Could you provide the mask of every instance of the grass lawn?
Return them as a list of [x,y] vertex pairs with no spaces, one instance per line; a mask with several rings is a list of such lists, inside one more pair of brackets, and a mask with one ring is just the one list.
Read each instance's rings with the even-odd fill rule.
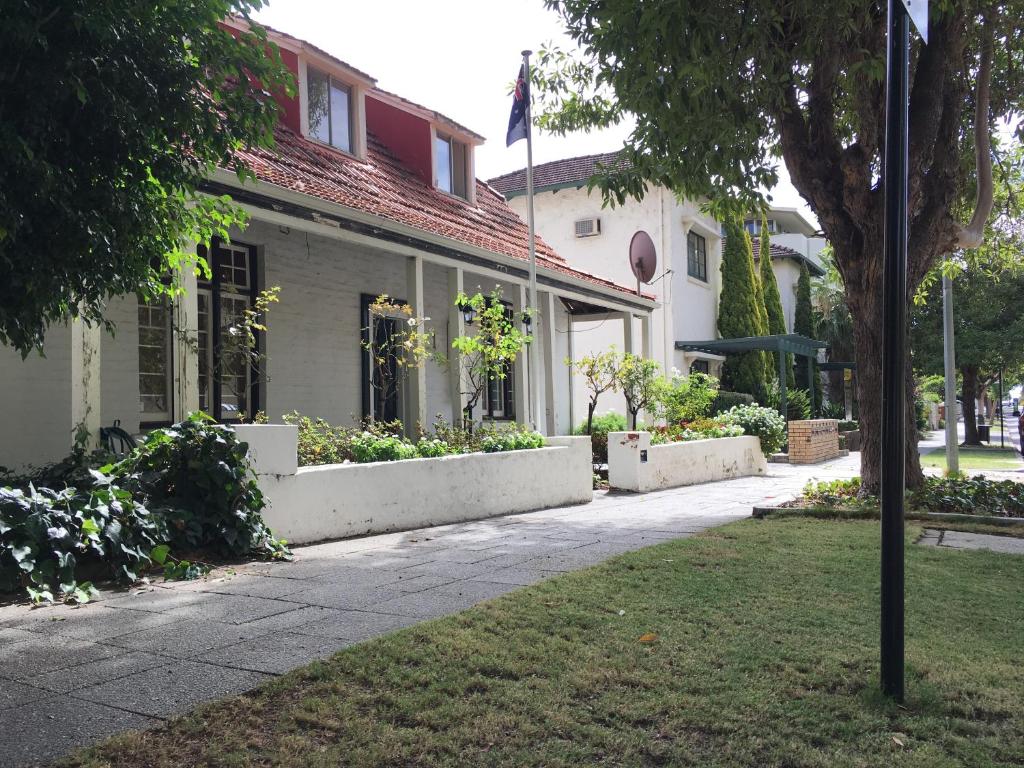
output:
[[878,522],[782,519],[740,522],[690,539],[669,542],[490,601],[463,614],[403,630],[282,677],[248,695],[215,703],[153,731],[119,737],[66,762],[78,766],[474,766],[988,766],[1024,764],[1024,589],[1024,557],[914,546],[920,528],[908,528],[907,569],[908,701],[900,708],[876,695],[878,638]]
[[[987,447],[972,446],[959,448],[959,462],[961,469],[1011,471],[1024,469],[1024,464],[1019,453],[1011,448]],[[944,469],[947,467],[944,447],[923,455],[921,461],[923,467],[932,467]]]

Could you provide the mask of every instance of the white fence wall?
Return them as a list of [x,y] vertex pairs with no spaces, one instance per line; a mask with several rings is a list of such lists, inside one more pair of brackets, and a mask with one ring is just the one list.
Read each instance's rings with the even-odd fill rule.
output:
[[294,427],[248,425],[235,428],[240,439],[247,442],[268,506],[263,516],[275,534],[295,544],[452,523],[565,505],[587,503],[593,499],[590,438],[586,437],[552,437],[545,448],[488,454],[481,453],[368,464],[325,465],[293,469],[297,431]]
[[649,432],[611,432],[608,437],[609,465],[609,484],[612,488],[641,492],[721,480],[745,476],[766,474],[767,464],[757,437],[748,436],[691,441],[652,446]]

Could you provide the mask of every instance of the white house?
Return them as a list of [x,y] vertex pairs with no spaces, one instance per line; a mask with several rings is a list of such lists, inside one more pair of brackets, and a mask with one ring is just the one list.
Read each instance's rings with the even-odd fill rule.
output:
[[[702,352],[683,352],[674,347],[679,339],[716,339],[717,309],[720,287],[721,231],[719,223],[701,211],[698,202],[681,202],[666,188],[652,187],[642,201],[630,199],[616,208],[603,208],[600,193],[587,191],[587,183],[600,166],[613,166],[617,161],[617,152],[553,161],[534,167],[536,230],[575,268],[602,275],[653,296],[659,304],[653,314],[649,357],[658,361],[664,369],[697,370],[718,374],[723,357]],[[616,345],[622,350],[623,331],[620,316],[603,310],[580,320],[572,340],[574,359]],[[658,262],[651,283],[638,286],[629,261],[630,242],[638,231],[645,231],[654,242]],[[489,180],[488,184],[503,194],[511,207],[525,218],[526,212],[525,169]],[[582,380],[574,385],[575,412],[585,414],[586,392]],[[599,413],[611,407],[623,412],[622,398],[608,395],[600,402]]]
[[[799,278],[801,262],[806,264],[812,277],[825,275],[819,255],[828,242],[797,208],[773,207],[767,211],[767,222],[770,240],[773,270],[779,287],[788,332],[792,333],[796,306],[796,285]],[[745,227],[752,236],[755,261],[759,259],[760,251],[759,237],[762,224],[760,217],[745,220]]]
[[[12,349],[0,349],[0,465],[18,467],[57,459],[67,454],[76,430],[94,443],[101,427],[117,422],[130,433],[169,423],[201,408],[223,422],[262,410],[274,421],[293,409],[340,425],[374,412],[429,426],[436,414],[459,419],[465,402],[459,365],[432,365],[398,375],[379,368],[361,346],[371,300],[383,293],[406,301],[435,333],[436,348],[451,356],[451,340],[465,331],[465,317],[453,304],[457,292],[489,291],[499,284],[518,323],[527,304],[527,229],[499,194],[474,178],[474,149],[484,138],[449,118],[377,87],[373,78],[320,49],[273,30],[269,35],[297,80],[296,96],[283,99],[276,149],[245,152],[258,182],[243,185],[231,170],[217,171],[205,186],[208,194],[229,194],[251,214],[251,223],[227,242],[215,242],[206,256],[213,271],[209,281],[185,274],[185,294],[172,303],[146,305],[132,295],[111,300],[107,317],[117,325],[114,336],[74,321],[48,330],[44,357],[33,355],[24,361]],[[540,352],[539,391],[531,395],[525,354],[515,363],[505,386],[492,388],[483,405],[487,418],[531,422],[548,434],[567,433],[574,419],[569,373],[563,361],[594,316],[629,317],[637,332],[615,340],[639,348],[650,333],[655,299],[637,294],[621,270],[603,273],[603,260],[586,267],[569,263],[541,239],[537,251],[540,314],[530,328]],[[227,333],[263,288],[280,286],[280,302],[273,306],[260,342],[267,359],[257,370],[231,369],[220,359]],[[370,382],[371,378],[401,375],[399,395],[384,397]]]

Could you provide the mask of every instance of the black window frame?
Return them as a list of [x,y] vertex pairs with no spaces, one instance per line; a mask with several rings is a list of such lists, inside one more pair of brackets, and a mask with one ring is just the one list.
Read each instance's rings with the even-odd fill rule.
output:
[[706,283],[708,282],[707,269],[707,241],[705,237],[695,232],[690,231],[687,236],[687,272],[689,276]]
[[[492,421],[505,421],[514,422],[516,418],[514,379],[516,360],[506,361],[504,377],[500,379],[488,381],[484,392],[482,408],[482,417]],[[500,385],[502,392],[502,396],[505,406],[501,415],[494,415],[496,410],[492,399],[492,386],[495,393]],[[510,302],[502,301],[507,321],[514,324],[515,315],[514,310]]]
[[[201,276],[197,282],[197,288],[210,292],[210,338],[211,350],[210,391],[209,415],[218,422],[228,421],[234,423],[241,420],[233,418],[225,420],[223,414],[222,385],[218,376],[213,375],[218,359],[220,343],[221,308],[221,254],[219,250],[223,242],[220,238],[212,238],[210,250],[201,244],[197,250],[200,256],[206,260],[212,276],[207,280]],[[248,252],[249,287],[247,293],[250,308],[255,305],[259,290],[258,252],[255,245],[232,240],[229,245],[240,248],[245,248]],[[251,419],[262,407],[260,396],[260,376],[255,372],[251,374],[249,386],[249,405],[246,416]],[[256,332],[258,349],[262,350],[265,343],[264,332]]]
[[689,370],[690,374],[699,373],[706,375],[710,375],[710,364],[708,360],[702,360],[698,359],[691,362],[690,368]]

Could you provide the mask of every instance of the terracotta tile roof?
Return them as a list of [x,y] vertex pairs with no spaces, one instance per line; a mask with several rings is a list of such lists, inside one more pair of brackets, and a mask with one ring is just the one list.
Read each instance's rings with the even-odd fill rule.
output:
[[[616,168],[628,167],[628,162],[620,158],[620,151],[564,159],[541,164],[533,168],[534,190],[563,185],[575,184],[584,185],[597,171],[598,165]],[[489,179],[489,185],[508,198],[525,193],[526,187],[526,168]]]
[[[789,247],[770,242],[770,252],[772,260],[789,259],[806,262],[812,275],[819,276],[825,274],[820,266],[803,254],[796,250]],[[752,235],[751,240],[755,262],[758,261],[760,253],[760,238]],[[727,238],[722,240],[724,243]]]
[[[255,149],[239,152],[240,158],[248,164],[258,180],[412,227],[417,229],[522,261],[528,261],[528,233],[526,225],[497,192],[477,179],[475,205],[426,185],[370,133],[367,137],[367,160],[363,161],[297,135],[284,125],[275,130],[276,146],[273,150]],[[536,242],[537,266],[553,269],[566,275],[635,296],[635,290],[573,268],[538,236]]]

